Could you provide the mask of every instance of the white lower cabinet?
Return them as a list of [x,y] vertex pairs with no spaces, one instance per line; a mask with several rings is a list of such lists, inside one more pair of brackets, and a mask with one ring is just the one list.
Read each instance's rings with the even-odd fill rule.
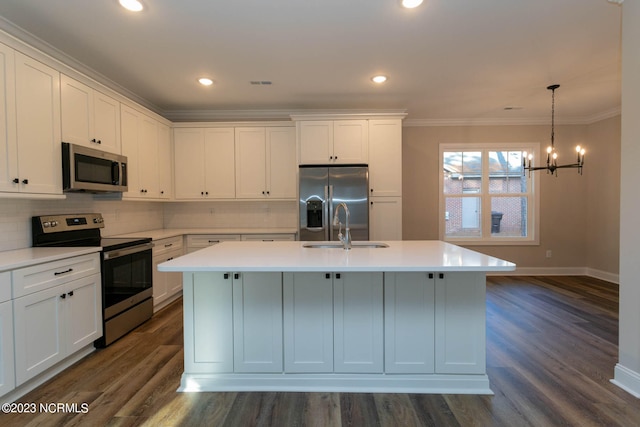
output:
[[284,368],[286,372],[297,373],[333,373],[333,358],[334,354],[333,339],[333,282],[331,273],[284,273],[283,279],[284,337]]
[[370,225],[370,240],[381,241],[385,241],[402,240],[402,197],[370,197],[370,209],[369,213]]
[[282,289],[282,273],[257,273],[245,272],[243,273],[233,273],[233,280],[234,372],[247,373],[283,372]]
[[219,243],[223,241],[240,241],[242,237],[238,234],[212,234],[208,235],[187,235],[186,240],[186,249],[187,253],[191,253],[196,251]]
[[184,319],[184,333],[185,371],[192,373],[228,373],[233,372],[233,320],[232,294],[232,281],[225,279],[225,273],[211,272],[209,273],[185,273],[183,277],[184,291],[183,298],[185,302]]
[[11,300],[0,303],[0,396],[4,395],[15,388],[14,346],[13,321],[13,308]]
[[334,286],[334,373],[383,373],[383,273],[359,272],[361,273],[335,273]]
[[455,273],[437,273],[435,287],[435,370],[437,374],[485,374],[486,367],[486,274],[476,272],[457,272]]
[[18,298],[13,301],[14,314],[16,386],[18,386],[62,360],[102,336],[101,278],[99,274],[95,274]]
[[435,284],[434,273],[416,272],[399,272],[397,273],[385,273],[384,307],[385,331],[385,372],[399,374],[417,373],[422,374],[434,374],[434,350],[435,316],[434,312]]
[[158,264],[171,260],[184,254],[183,236],[179,236],[171,237],[154,241],[153,254],[153,289],[154,311],[162,307],[172,300],[172,298],[182,290],[182,273],[178,272],[160,272],[157,268]]
[[184,274],[184,299],[189,303],[185,305],[185,371],[190,373],[275,372],[282,372],[282,273],[212,273]]

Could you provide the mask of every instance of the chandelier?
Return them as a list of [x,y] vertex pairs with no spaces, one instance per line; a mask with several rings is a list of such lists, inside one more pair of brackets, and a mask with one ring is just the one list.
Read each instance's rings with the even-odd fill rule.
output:
[[551,127],[551,145],[546,149],[547,153],[546,166],[534,166],[532,161],[533,159],[533,154],[523,153],[523,176],[526,170],[528,170],[530,175],[531,171],[542,170],[546,170],[548,174],[555,174],[557,177],[557,169],[566,168],[577,168],[580,175],[582,175],[582,170],[584,162],[585,150],[578,145],[576,147],[577,159],[576,163],[558,165],[557,161],[558,155],[555,148],[554,141],[554,125],[555,103],[555,90],[561,86],[557,84],[547,86],[547,89],[552,91],[552,104]]

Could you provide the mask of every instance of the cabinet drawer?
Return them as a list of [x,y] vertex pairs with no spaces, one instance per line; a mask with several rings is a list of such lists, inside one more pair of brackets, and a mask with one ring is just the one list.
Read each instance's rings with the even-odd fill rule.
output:
[[99,254],[95,253],[32,266],[12,271],[13,289],[13,298],[16,298],[53,287],[61,284],[87,276],[100,273],[100,261]]
[[11,273],[8,271],[0,273],[0,303],[11,300]]
[[242,235],[240,240],[247,241],[295,241],[295,234],[249,234],[247,235]]
[[183,236],[176,236],[169,238],[161,239],[154,241],[153,256],[160,255],[166,253],[180,250],[181,251],[183,247]]
[[223,241],[237,241],[241,240],[241,236],[238,234],[214,234],[210,235],[187,235],[187,246],[189,249],[196,248],[202,248],[210,246],[219,243]]

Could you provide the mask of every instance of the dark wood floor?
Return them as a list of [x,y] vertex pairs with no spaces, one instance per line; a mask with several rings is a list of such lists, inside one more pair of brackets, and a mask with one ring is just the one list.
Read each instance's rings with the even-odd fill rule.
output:
[[392,394],[299,393],[176,393],[183,365],[181,301],[173,304],[129,335],[105,349],[96,352],[52,380],[20,399],[21,402],[88,403],[88,413],[81,414],[0,415],[0,426],[52,425],[110,426],[203,426],[472,426],[640,426],[640,401],[610,383],[617,360],[618,311],[618,286],[587,277],[490,277],[488,281],[487,306],[487,367],[494,396]]

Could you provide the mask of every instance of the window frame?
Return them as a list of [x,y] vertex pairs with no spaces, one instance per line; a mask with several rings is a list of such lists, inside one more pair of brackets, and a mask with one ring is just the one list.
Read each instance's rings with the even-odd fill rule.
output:
[[[439,143],[439,200],[438,204],[439,226],[439,237],[442,241],[466,246],[479,245],[486,246],[539,245],[539,231],[540,225],[539,216],[540,196],[535,172],[525,172],[528,176],[526,193],[489,193],[489,151],[519,151],[531,153],[539,159],[540,143]],[[461,193],[453,197],[479,197],[481,210],[480,220],[481,224],[481,235],[477,237],[466,236],[462,237],[445,236],[446,226],[446,198],[453,196],[444,192],[444,152],[481,152],[482,164],[482,178],[481,191],[477,194],[470,194],[466,196]],[[491,215],[483,214],[491,211],[491,199],[495,197],[527,197],[527,237],[509,236],[491,236]]]

